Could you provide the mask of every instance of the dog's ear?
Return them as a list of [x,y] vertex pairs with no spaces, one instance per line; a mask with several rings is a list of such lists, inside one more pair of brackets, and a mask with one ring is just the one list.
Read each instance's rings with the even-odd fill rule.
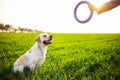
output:
[[36,39],[36,40],[39,44],[41,42],[40,37],[39,35]]

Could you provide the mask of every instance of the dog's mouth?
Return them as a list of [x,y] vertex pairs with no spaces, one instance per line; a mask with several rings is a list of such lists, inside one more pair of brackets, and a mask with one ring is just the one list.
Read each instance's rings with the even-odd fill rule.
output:
[[43,44],[48,45],[48,44],[52,44],[52,36],[50,36],[49,40],[43,41]]
[[43,41],[44,44],[47,45],[52,43],[52,40],[47,40],[49,41]]

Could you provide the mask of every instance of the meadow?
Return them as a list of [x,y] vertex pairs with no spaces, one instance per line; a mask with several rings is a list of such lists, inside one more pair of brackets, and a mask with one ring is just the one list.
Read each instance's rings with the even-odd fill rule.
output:
[[38,33],[0,33],[0,80],[120,80],[120,34],[52,34],[53,36],[53,44],[49,45],[48,48],[46,60],[40,68],[36,70],[32,73],[29,70],[25,69],[25,71],[21,73],[14,74],[12,68],[13,70],[13,65],[17,58],[24,53],[35,43],[35,38],[40,34]]

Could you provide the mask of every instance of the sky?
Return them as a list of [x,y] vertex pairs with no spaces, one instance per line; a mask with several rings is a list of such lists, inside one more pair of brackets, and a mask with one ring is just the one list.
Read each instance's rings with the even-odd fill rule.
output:
[[[74,9],[77,3],[81,1],[82,0],[0,0],[0,23],[11,24],[15,27],[21,26],[19,27],[24,27],[41,30],[45,32],[64,33],[120,33],[120,6],[109,11],[98,15],[96,12],[94,12],[92,18],[89,22],[82,24],[77,22],[74,17]],[[87,18],[85,17],[89,15],[89,11],[87,5],[83,4],[78,11],[83,12],[77,17],[80,17],[82,19]],[[86,0],[93,4],[97,6],[98,6],[110,0]]]

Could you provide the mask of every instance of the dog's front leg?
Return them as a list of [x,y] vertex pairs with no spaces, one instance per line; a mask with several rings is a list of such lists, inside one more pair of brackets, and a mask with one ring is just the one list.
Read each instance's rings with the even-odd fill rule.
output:
[[30,70],[32,73],[35,68],[36,64],[31,64],[30,66]]
[[36,65],[36,68],[39,68],[43,63],[45,59],[43,58],[41,59],[40,59]]
[[14,73],[18,72],[16,71],[23,72],[24,66],[22,65],[18,65],[20,66],[15,66],[14,69]]

